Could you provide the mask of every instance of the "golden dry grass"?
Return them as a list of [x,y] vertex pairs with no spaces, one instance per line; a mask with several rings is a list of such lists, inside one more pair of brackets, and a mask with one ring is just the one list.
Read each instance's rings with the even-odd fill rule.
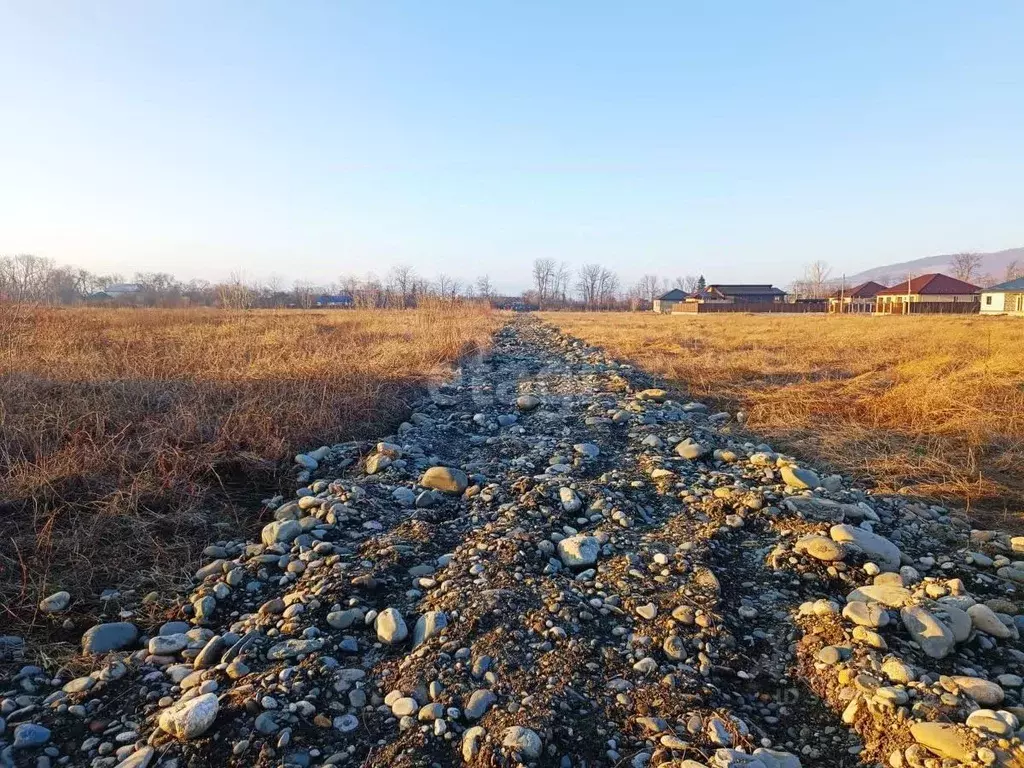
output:
[[186,573],[206,543],[252,531],[258,522],[259,498],[273,491],[290,454],[324,444],[387,432],[405,414],[409,393],[446,373],[459,357],[486,344],[499,318],[483,307],[467,305],[402,311],[257,311],[106,309],[0,309],[0,609],[0,621],[29,631],[39,596],[67,588],[85,610],[102,588],[149,587]]
[[678,383],[693,395],[748,414],[750,429],[792,452],[873,481],[879,488],[960,504],[989,520],[1020,527],[1024,502],[1024,319],[947,316],[900,317],[724,314],[704,316],[604,313],[548,313],[542,317],[560,328]]

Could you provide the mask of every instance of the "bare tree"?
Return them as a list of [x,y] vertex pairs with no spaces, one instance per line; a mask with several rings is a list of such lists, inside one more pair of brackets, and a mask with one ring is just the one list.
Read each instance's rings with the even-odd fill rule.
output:
[[550,298],[557,272],[554,259],[548,258],[536,258],[533,264],[533,272],[532,272],[534,287],[536,291],[538,299],[538,305],[542,310],[546,301]]
[[301,308],[308,309],[312,307],[316,302],[316,287],[310,283],[303,281],[295,281],[293,289],[294,300],[296,305]]
[[950,266],[954,277],[965,282],[971,283],[975,277],[977,277],[983,262],[982,256],[974,252],[961,252],[952,256]]
[[587,309],[593,309],[597,303],[602,266],[595,264],[584,264],[578,268],[576,287],[580,300]]
[[552,298],[561,305],[567,304],[570,283],[572,275],[571,267],[568,263],[563,261],[555,271],[552,288]]
[[412,267],[405,265],[399,265],[392,268],[389,274],[389,282],[388,287],[393,290],[395,297],[401,308],[406,308],[413,305],[419,279]]
[[1004,282],[1012,281],[1024,276],[1024,265],[1022,265],[1016,260],[1011,260],[1006,266],[1004,276]]
[[476,292],[481,298],[488,299],[492,296],[492,288],[489,276],[487,275],[478,276],[476,283]]
[[454,302],[458,295],[460,290],[460,283],[445,273],[440,273],[435,283],[437,296],[441,299],[450,302]]
[[619,288],[619,283],[617,275],[605,268],[601,268],[598,281],[598,305],[602,308],[609,308],[614,304]]
[[237,271],[232,273],[228,281],[217,286],[216,289],[221,306],[230,309],[247,309],[253,306],[255,292],[247,282],[242,272]]
[[647,302],[653,304],[653,302],[660,294],[660,283],[659,279],[656,275],[646,274],[635,284],[636,291],[639,298],[642,302]]

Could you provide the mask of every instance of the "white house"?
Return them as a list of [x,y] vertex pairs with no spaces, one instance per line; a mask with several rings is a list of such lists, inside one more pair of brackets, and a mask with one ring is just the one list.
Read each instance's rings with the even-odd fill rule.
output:
[[980,310],[982,314],[1008,314],[1024,316],[1024,276],[983,290],[981,296],[981,303]]

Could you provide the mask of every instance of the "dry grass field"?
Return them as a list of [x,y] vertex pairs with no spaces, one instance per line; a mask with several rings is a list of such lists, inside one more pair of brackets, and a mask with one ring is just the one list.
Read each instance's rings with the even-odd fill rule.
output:
[[474,305],[399,311],[258,311],[107,309],[0,310],[0,609],[0,626],[30,632],[38,597],[66,588],[84,610],[103,588],[130,586],[144,589],[185,573],[206,544],[254,530],[261,497],[273,492],[283,461],[299,450],[388,431],[404,415],[409,392],[442,375],[462,355],[486,343],[499,318]]
[[1020,529],[1024,518],[1024,319],[941,316],[883,317],[800,315],[787,316],[724,314],[700,317],[610,313],[547,313],[543,318],[564,330],[678,383],[693,395],[748,414],[750,428],[792,452],[873,481],[877,487],[963,505],[984,520]]

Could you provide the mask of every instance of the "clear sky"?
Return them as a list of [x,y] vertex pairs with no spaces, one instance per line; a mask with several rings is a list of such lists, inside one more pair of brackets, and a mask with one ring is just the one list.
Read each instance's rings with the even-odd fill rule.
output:
[[441,270],[464,281],[488,272],[499,289],[524,289],[532,260],[537,256],[607,265],[627,283],[646,271],[671,276],[702,272],[711,281],[790,281],[811,259],[826,258],[839,273],[956,250],[994,250],[1024,245],[1024,4],[1018,0],[743,2],[466,1],[266,2],[0,0],[0,253],[30,252],[101,271],[164,270],[186,277],[222,278],[234,270],[327,282],[342,274],[410,264],[427,277]]

